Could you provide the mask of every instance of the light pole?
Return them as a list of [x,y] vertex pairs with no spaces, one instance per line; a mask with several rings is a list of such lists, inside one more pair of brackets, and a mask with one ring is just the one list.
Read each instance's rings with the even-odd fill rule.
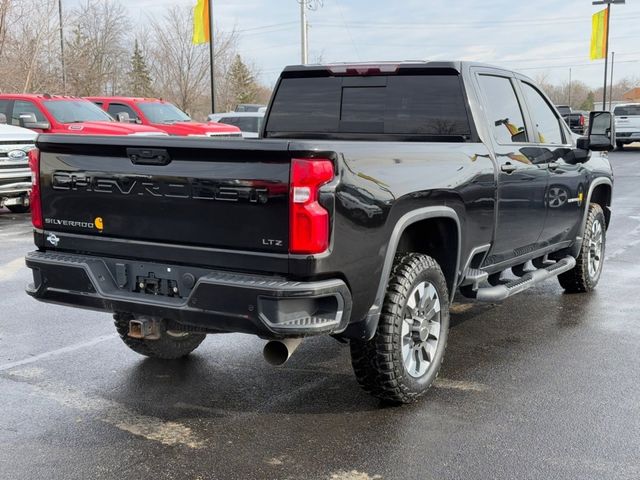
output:
[[62,85],[63,83],[63,94],[66,95],[66,74],[65,70],[64,49],[64,42],[63,23],[62,4],[62,0],[58,0],[59,20],[60,47],[61,55]]
[[611,4],[625,4],[627,0],[595,0],[597,1],[592,1],[592,5],[607,5],[606,35],[605,44],[605,60],[604,77],[603,100],[603,104],[602,108],[605,109],[606,107],[607,85],[608,55],[609,47],[609,30],[610,20]]
[[307,0],[299,0],[300,5],[301,27],[301,63],[304,65],[308,63],[308,28],[306,14],[307,4]]
[[613,110],[612,109],[612,92],[613,88],[614,72],[614,68],[615,52],[612,52],[611,65],[611,76],[609,84],[609,111]]
[[210,0],[208,7],[209,14],[208,16],[209,38],[210,67],[210,79],[211,101],[211,109],[212,113],[215,113],[216,104],[215,103],[215,79],[214,46],[214,31],[213,8],[213,0]]

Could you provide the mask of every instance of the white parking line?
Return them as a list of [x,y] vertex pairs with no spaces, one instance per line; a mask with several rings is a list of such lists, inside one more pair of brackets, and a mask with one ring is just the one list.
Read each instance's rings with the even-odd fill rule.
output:
[[101,336],[85,342],[83,342],[47,352],[42,353],[25,359],[0,365],[0,371],[5,371],[20,366],[37,362],[44,359],[55,356],[80,350],[97,344],[117,337],[116,333],[107,335]]
[[8,263],[0,266],[0,281],[6,280],[12,277],[22,268],[25,267],[24,257],[20,257],[15,259]]

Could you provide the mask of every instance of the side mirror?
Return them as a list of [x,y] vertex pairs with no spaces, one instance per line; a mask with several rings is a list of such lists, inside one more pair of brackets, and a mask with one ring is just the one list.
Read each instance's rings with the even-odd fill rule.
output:
[[125,123],[130,123],[131,121],[131,119],[128,113],[123,111],[116,113],[116,118],[118,122]]
[[41,122],[38,122],[35,113],[23,113],[19,115],[19,126],[29,129],[40,130],[45,130],[50,128],[50,123],[45,121]]
[[0,114],[0,124],[7,124],[7,118],[5,114],[1,113]]
[[614,118],[611,112],[603,111],[594,111],[590,113],[589,121],[588,140],[588,148],[593,151],[606,151],[613,150],[615,146],[615,129]]

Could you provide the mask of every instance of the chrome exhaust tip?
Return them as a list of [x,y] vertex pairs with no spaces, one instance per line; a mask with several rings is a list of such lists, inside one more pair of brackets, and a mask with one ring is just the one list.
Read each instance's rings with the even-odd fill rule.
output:
[[288,338],[281,340],[272,340],[266,343],[263,350],[263,354],[266,361],[273,366],[280,366],[287,362],[288,360],[298,347],[302,341],[302,338]]

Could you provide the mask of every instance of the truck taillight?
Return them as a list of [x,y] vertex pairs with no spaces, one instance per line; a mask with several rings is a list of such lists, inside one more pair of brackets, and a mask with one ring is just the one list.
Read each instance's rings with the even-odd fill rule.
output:
[[39,179],[40,167],[40,157],[38,149],[34,148],[28,152],[29,164],[31,172],[32,185],[30,193],[30,204],[32,220],[32,223],[35,228],[42,229],[43,227],[43,221],[40,191],[40,183]]
[[326,159],[293,159],[291,164],[290,185],[290,208],[289,249],[290,253],[303,254],[313,254],[325,252],[329,245],[330,230],[329,225],[329,212],[318,203],[319,188],[334,178],[334,172],[333,163]]
[[585,120],[585,119],[584,115],[580,115],[579,120],[580,126],[584,126]]

